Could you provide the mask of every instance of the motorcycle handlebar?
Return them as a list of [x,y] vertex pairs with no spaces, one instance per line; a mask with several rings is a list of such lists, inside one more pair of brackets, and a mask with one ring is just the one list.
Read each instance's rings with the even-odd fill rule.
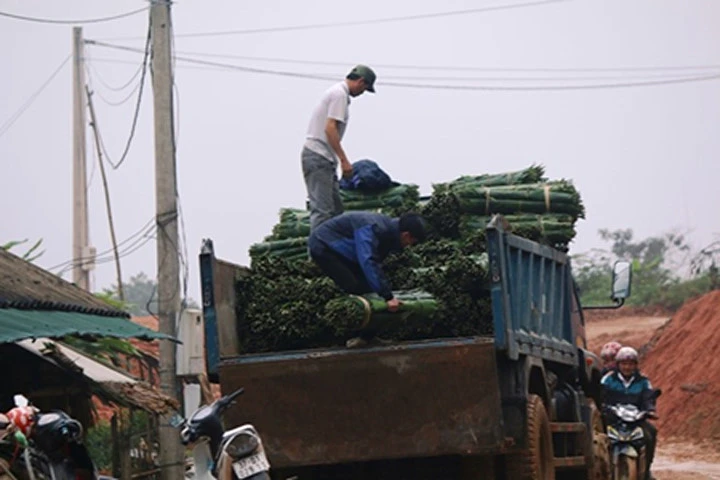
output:
[[219,411],[221,411],[228,407],[236,398],[244,392],[244,388],[241,387],[237,390],[221,398],[218,402]]

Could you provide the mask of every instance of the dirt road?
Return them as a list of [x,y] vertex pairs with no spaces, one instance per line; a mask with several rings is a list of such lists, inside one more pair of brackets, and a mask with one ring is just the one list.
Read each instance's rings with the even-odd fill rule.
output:
[[[652,474],[659,480],[720,480],[720,446],[709,443],[700,445],[686,442],[663,439],[661,431],[658,450]],[[597,352],[603,344],[612,340],[618,340],[624,344],[639,348],[649,341],[657,329],[665,325],[669,318],[668,316],[647,316],[631,314],[627,316],[613,316],[609,318],[590,316],[586,326],[589,348]]]

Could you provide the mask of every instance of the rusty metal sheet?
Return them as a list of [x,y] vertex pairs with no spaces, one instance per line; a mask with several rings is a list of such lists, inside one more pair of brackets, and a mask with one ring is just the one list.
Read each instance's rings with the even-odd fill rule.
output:
[[406,343],[402,345],[355,350],[342,349],[245,356],[223,361],[220,365],[220,379],[223,393],[243,386],[246,392],[226,414],[227,425],[252,422],[259,430],[271,462],[275,467],[290,467],[395,458],[484,453],[500,448],[502,441],[501,409],[493,338],[467,338]]

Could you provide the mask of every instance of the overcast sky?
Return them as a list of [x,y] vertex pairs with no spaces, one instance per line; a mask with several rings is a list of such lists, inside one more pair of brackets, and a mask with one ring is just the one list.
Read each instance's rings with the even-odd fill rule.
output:
[[[204,36],[183,35],[300,25],[349,22],[531,3],[521,0],[355,2],[274,0],[258,2],[180,0],[172,6],[177,56],[248,67],[325,76],[340,80],[356,62],[374,66],[378,75],[377,94],[353,99],[344,144],[350,159],[373,158],[398,181],[417,184],[428,194],[432,184],[465,175],[517,170],[540,162],[550,178],[571,178],[583,196],[588,218],[580,221],[572,254],[603,246],[596,232],[601,228],[633,228],[638,239],[675,229],[688,234],[693,246],[700,248],[720,236],[720,33],[720,3],[716,0],[572,0],[462,14],[325,28]],[[175,76],[179,99],[178,174],[190,267],[189,295],[199,301],[197,257],[202,238],[213,238],[218,257],[246,264],[248,247],[269,233],[282,206],[303,207],[306,193],[300,169],[300,152],[311,109],[333,81],[244,72],[177,60]],[[0,63],[0,167],[2,171],[0,241],[43,238],[46,252],[37,262],[46,269],[72,257],[72,73],[70,61],[8,129],[8,122],[71,53],[71,25],[39,23],[0,16]],[[152,90],[148,74],[132,147],[122,167],[108,172],[118,239],[123,241],[140,230],[155,214]],[[115,107],[132,93],[142,54],[88,45],[86,53],[100,129],[112,161],[118,162],[128,137],[137,94]],[[139,0],[104,2],[86,0],[44,1],[0,0],[0,12],[55,20],[99,18],[147,7]],[[124,19],[83,25],[85,38],[143,49],[149,15],[145,12]],[[88,164],[91,243],[101,252],[111,247],[102,187],[88,130]],[[155,242],[150,241],[122,259],[125,279],[141,271],[155,277]],[[711,80],[620,88],[506,90],[510,88],[632,84],[713,76]],[[113,263],[102,263],[92,274],[95,291],[116,281]],[[458,85],[474,89],[424,89],[388,83]],[[713,68],[618,71],[610,70],[689,66]],[[270,61],[216,56],[271,57]],[[400,66],[444,67],[412,70]]]

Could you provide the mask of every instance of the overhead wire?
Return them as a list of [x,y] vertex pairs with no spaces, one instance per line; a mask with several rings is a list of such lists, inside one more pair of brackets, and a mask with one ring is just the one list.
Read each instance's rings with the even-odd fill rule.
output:
[[[511,4],[506,4],[458,10],[379,18],[364,20],[357,20],[297,25],[291,25],[261,28],[241,29],[222,31],[200,32],[175,34],[175,37],[192,38],[272,33],[346,27],[399,22],[475,14],[488,12],[531,7],[563,2],[569,0],[534,0]],[[133,39],[137,37],[113,37],[106,40],[118,40]]]
[[[427,83],[418,83],[438,81],[432,77],[414,77],[418,82],[378,81],[378,85],[394,87],[442,90],[513,91],[546,91],[569,90],[601,89],[624,88],[663,85],[714,80],[720,77],[720,72],[710,73],[686,72],[688,73],[669,73],[665,76],[653,76],[634,82],[595,83],[580,85],[574,84],[552,85],[467,85]],[[337,77],[326,74],[307,73],[265,68],[261,68],[206,60],[175,55],[177,61],[244,72],[280,76],[321,80],[335,80]],[[568,77],[544,78],[513,78],[512,81],[528,81],[535,80],[564,82],[573,81],[593,80],[593,78],[582,77],[572,78]],[[134,52],[140,51],[139,49],[122,45],[117,45],[99,41],[93,41],[94,45]],[[624,80],[631,77],[617,77],[617,80]],[[496,79],[486,78],[476,80],[488,81]],[[502,81],[509,81],[509,78],[503,78]],[[467,82],[475,79],[466,79]],[[463,80],[459,78],[453,81]]]
[[[108,249],[108,250],[98,253],[94,256],[90,256],[74,258],[48,268],[46,270],[54,270],[65,266],[69,264],[78,265],[94,258],[98,256],[102,256],[113,252],[112,248]],[[122,241],[118,243],[118,247],[123,245],[141,235],[144,233],[155,228],[152,224],[156,217],[151,217],[140,229],[126,238]]]
[[41,18],[27,16],[0,11],[0,16],[2,16],[18,20],[29,21],[41,23],[56,24],[83,24],[98,23],[115,20],[128,17],[148,10],[151,7],[143,7],[143,8],[111,16],[98,18],[82,19],[64,20]]
[[[140,64],[135,72],[126,83],[118,87],[111,86],[108,82],[106,82],[101,74],[94,64],[95,59],[90,57],[86,57],[86,63],[87,67],[91,69],[95,72],[95,76],[102,85],[106,88],[113,91],[119,92],[124,90],[132,84],[132,83],[140,74],[143,68],[143,64]],[[137,62],[130,62],[134,64]]]
[[100,90],[94,90],[94,93],[97,94],[100,99],[106,104],[110,106],[120,106],[128,102],[135,94],[140,88],[139,82],[125,97],[117,101],[113,101],[106,98],[104,94],[102,94]]
[[[141,73],[135,108],[129,134],[122,154],[120,158],[117,162],[113,162],[108,152],[98,125],[98,135],[101,147],[108,163],[116,170],[124,163],[130,150],[136,129],[139,116],[140,108],[142,101],[146,75],[148,68],[148,61],[151,49],[150,44],[152,31],[151,18],[149,15],[145,47],[143,52],[143,56]],[[92,42],[86,41],[86,44],[92,45]]]
[[[450,90],[506,91],[559,90],[601,89],[612,88],[622,88],[673,84],[713,80],[720,78],[720,73],[713,74],[688,76],[673,78],[632,82],[624,82],[582,85],[545,85],[535,86],[529,85],[512,86],[506,85],[454,85],[392,82],[378,81],[378,84],[383,86],[427,89]],[[245,72],[313,79],[332,80],[336,78],[326,75],[310,74],[278,70],[257,68],[188,58],[177,56],[179,61],[226,68]]]
[[56,77],[71,58],[73,54],[69,54],[53,72],[47,80],[22,104],[20,108],[9,117],[0,127],[0,137],[2,137],[25,112]]
[[[118,258],[122,259],[134,253],[147,244],[147,243],[156,238],[154,230],[153,232],[147,232],[141,237],[122,249],[118,249]],[[57,274],[57,275],[61,276],[68,271],[91,260],[96,266],[115,261],[115,255],[106,256],[97,256],[81,262],[75,262],[62,268]]]
[[[435,65],[389,64],[372,63],[375,68],[379,68],[403,70],[423,70],[501,72],[511,72],[580,73],[587,72],[592,73],[599,72],[644,72],[702,70],[720,70],[720,64],[713,65],[657,66],[623,67],[485,67],[469,66]],[[349,62],[343,61],[313,60],[278,57],[224,54],[181,50],[174,53],[177,54],[195,56],[245,60],[262,62],[283,63],[306,65],[315,65],[347,67]]]

